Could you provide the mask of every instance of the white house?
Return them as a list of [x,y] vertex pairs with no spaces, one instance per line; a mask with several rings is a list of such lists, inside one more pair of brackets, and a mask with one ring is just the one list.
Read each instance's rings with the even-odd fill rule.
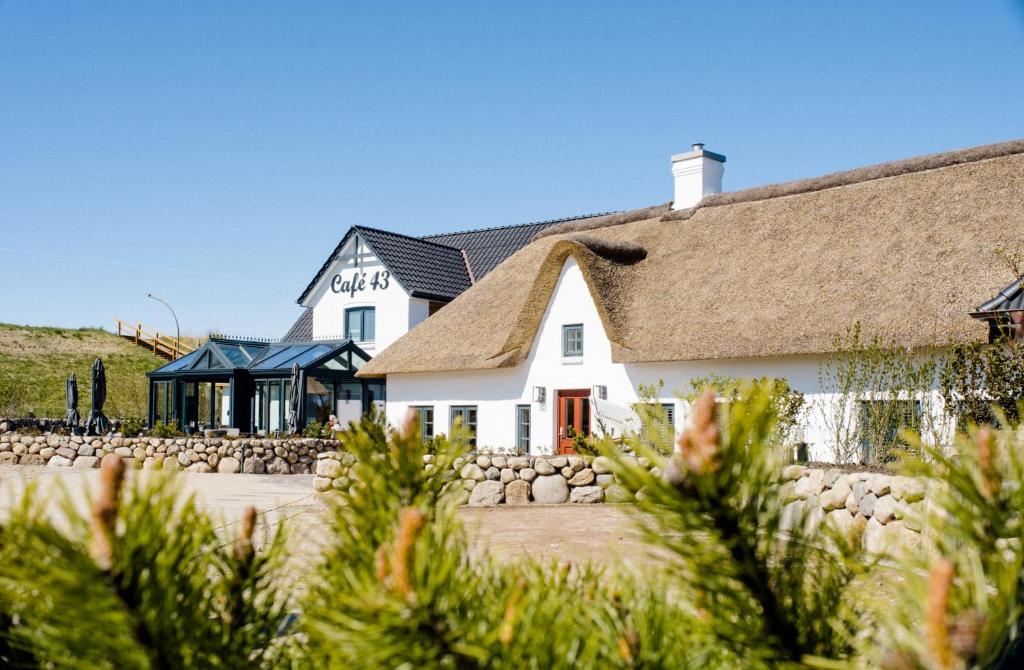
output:
[[[483,276],[474,277],[444,308],[428,318],[430,296],[417,297],[416,287],[396,277],[402,296],[386,336],[377,335],[374,358],[357,374],[363,378],[386,378],[388,420],[397,425],[413,410],[426,434],[448,433],[457,417],[473,430],[479,447],[546,453],[570,450],[572,433],[597,431],[599,418],[623,419],[640,399],[638,385],[665,381],[659,397],[679,430],[685,409],[677,397],[688,391],[691,379],[709,376],[785,378],[813,404],[830,401],[828,384],[819,379],[820,362],[833,348],[835,335],[856,322],[868,338],[878,334],[912,350],[986,337],[985,317],[993,325],[1014,311],[989,300],[1011,279],[993,255],[996,247],[1024,240],[1024,142],[1018,141],[888,163],[807,180],[720,194],[725,157],[698,146],[672,159],[676,202],[666,205],[545,225],[523,246]],[[355,272],[358,246],[321,272],[302,298],[311,309],[313,333],[341,327],[340,312],[368,299],[374,292],[332,292],[332,283]],[[815,414],[808,411],[801,427],[814,459],[830,458],[829,433]],[[364,238],[370,255],[402,274],[369,236]],[[1019,298],[1016,282],[999,294],[1004,302]]]

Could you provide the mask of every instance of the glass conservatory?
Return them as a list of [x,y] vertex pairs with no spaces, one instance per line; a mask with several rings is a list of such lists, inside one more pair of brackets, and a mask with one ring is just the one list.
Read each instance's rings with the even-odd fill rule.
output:
[[211,337],[199,349],[148,374],[149,380],[149,424],[175,421],[187,434],[209,429],[237,429],[241,432],[267,435],[288,431],[293,384],[299,384],[297,424],[300,431],[310,421],[325,422],[333,413],[344,426],[349,420],[356,420],[373,406],[383,409],[385,387],[382,381],[356,379],[355,374],[371,357],[350,340],[268,343],[259,341]]

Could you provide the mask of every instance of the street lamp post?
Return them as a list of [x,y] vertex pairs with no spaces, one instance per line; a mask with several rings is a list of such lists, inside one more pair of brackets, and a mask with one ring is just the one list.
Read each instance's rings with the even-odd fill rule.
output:
[[176,349],[180,344],[180,329],[177,317],[172,307],[164,300],[148,292],[147,297],[148,298],[155,300],[165,305],[170,311],[175,322],[176,328]]

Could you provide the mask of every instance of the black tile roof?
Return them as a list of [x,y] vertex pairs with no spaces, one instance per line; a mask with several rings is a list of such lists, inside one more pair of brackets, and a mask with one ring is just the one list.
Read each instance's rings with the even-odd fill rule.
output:
[[535,234],[550,226],[572,220],[590,218],[603,214],[588,215],[531,223],[424,236],[423,239],[465,250],[475,280],[479,280],[507,258],[529,243]]
[[312,308],[306,308],[282,338],[283,342],[311,340],[313,336],[312,334],[313,320],[313,312]]
[[417,297],[451,300],[467,289],[472,283],[461,249],[431,241],[377,229],[358,226],[354,228],[382,262],[411,294]]
[[[350,228],[297,300],[301,304],[326,273],[335,259],[353,235],[358,233],[395,277],[411,294],[417,297],[449,301],[453,299],[507,258],[529,243],[535,234],[550,226],[572,220],[590,218],[603,215],[601,213],[546,221],[425,236],[419,238],[363,226],[354,226]],[[312,329],[312,312],[302,314],[286,335],[284,339],[309,339]]]
[[353,226],[341,240],[297,300],[301,304],[325,274],[352,236],[358,233],[399,282],[411,293],[419,297],[451,300],[472,284],[460,250],[426,240],[363,226]]

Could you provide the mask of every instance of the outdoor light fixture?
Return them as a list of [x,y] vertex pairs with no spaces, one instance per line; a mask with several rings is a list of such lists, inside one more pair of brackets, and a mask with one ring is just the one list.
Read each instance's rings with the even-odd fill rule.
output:
[[541,386],[533,386],[533,401],[537,403],[543,404],[545,402],[546,392],[545,387]]
[[600,400],[607,400],[607,385],[597,385],[592,388],[592,396]]

